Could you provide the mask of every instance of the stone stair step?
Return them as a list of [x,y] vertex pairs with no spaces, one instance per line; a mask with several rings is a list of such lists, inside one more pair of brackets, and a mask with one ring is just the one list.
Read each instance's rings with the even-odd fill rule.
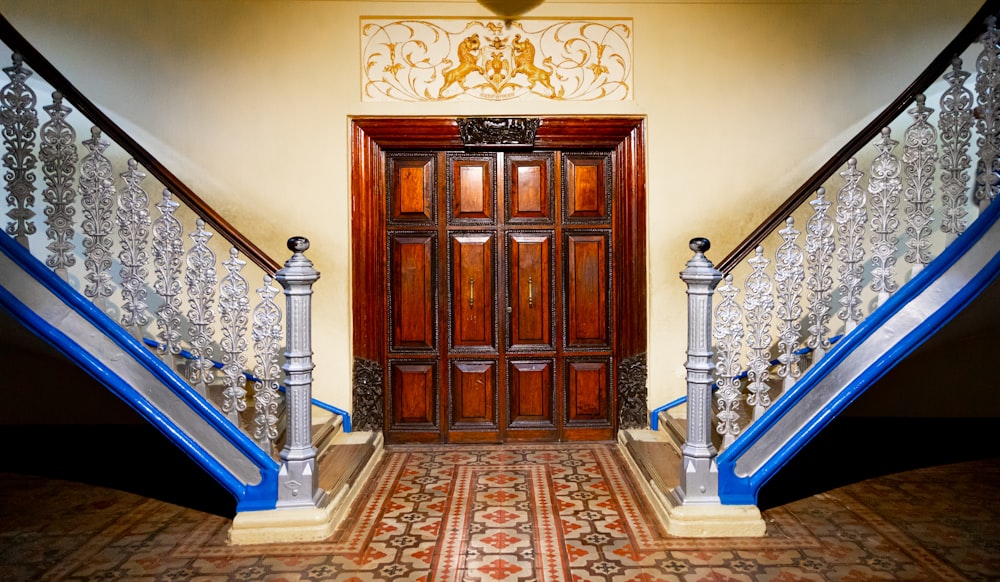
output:
[[369,432],[348,433],[338,432],[329,442],[317,459],[318,485],[331,495],[336,495],[345,487],[349,488],[359,484],[359,477],[373,457],[381,453],[381,434]]
[[665,434],[675,445],[678,451],[686,440],[687,430],[687,420],[686,416],[674,416],[663,410],[659,415],[659,431]]
[[630,430],[621,432],[619,440],[641,473],[643,479],[665,495],[680,483],[681,458],[679,448],[661,433],[647,430]]

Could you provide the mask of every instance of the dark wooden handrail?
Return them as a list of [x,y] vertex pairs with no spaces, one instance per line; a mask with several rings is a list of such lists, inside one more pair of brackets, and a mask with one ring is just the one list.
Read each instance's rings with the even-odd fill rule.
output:
[[13,51],[21,55],[27,65],[38,75],[44,79],[93,124],[120,146],[177,198],[189,207],[221,236],[240,251],[246,258],[268,273],[273,275],[280,267],[279,263],[271,258],[239,232],[128,134],[116,124],[86,97],[16,30],[4,16],[0,15],[0,39]]
[[786,218],[803,203],[858,151],[879,135],[881,131],[900,115],[915,101],[916,95],[925,91],[946,71],[954,57],[958,56],[977,39],[985,27],[987,16],[995,15],[1000,7],[1000,0],[988,0],[955,38],[931,63],[911,85],[857,135],[853,138],[786,200],[759,226],[718,264],[718,269],[724,273],[729,273],[758,246],[772,232],[784,223]]

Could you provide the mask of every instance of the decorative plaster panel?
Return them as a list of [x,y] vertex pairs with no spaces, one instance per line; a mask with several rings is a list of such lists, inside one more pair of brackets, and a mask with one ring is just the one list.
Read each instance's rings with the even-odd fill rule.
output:
[[362,99],[367,102],[476,101],[624,101],[632,99],[632,19],[562,20],[523,19],[506,24],[499,20],[438,19],[414,20],[361,17],[361,51]]

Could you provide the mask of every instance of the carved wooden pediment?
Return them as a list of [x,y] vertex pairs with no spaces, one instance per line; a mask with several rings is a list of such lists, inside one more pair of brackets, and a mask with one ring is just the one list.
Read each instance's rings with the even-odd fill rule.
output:
[[457,119],[460,134],[464,147],[468,149],[487,148],[533,148],[536,134],[542,120],[536,118],[509,118],[476,117]]

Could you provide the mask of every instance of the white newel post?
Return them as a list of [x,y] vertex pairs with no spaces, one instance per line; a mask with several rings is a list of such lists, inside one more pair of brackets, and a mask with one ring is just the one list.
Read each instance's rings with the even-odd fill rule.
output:
[[294,253],[274,278],[283,286],[286,299],[286,344],[284,369],[286,388],[287,433],[285,446],[280,453],[280,464],[277,508],[316,507],[320,505],[324,492],[317,486],[316,463],[316,451],[311,439],[311,389],[313,368],[311,342],[311,286],[321,275],[303,254],[309,247],[309,241],[303,237],[292,237],[286,245]]
[[710,248],[710,242],[703,237],[690,240],[690,249],[696,253],[687,263],[680,276],[687,286],[688,304],[688,342],[686,368],[687,372],[687,439],[681,450],[683,463],[677,495],[682,504],[719,504],[716,458],[718,453],[711,440],[711,387],[713,382],[712,373],[711,329],[712,293],[723,276],[703,254]]

